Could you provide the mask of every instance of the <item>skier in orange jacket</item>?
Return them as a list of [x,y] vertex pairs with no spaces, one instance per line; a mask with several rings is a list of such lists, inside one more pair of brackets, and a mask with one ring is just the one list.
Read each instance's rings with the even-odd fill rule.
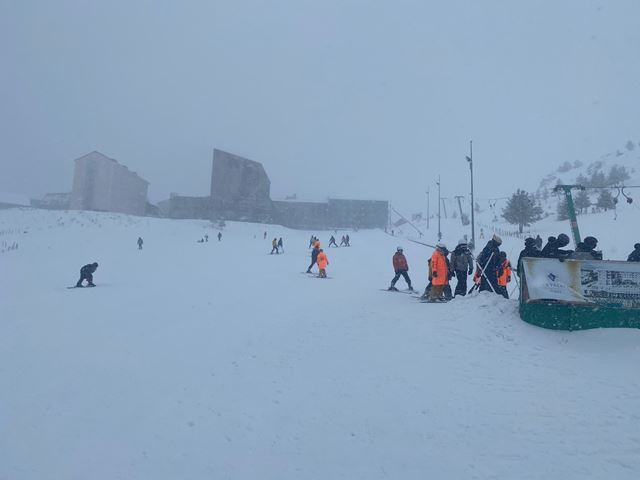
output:
[[318,254],[317,261],[318,266],[319,270],[319,277],[323,278],[327,278],[326,272],[326,268],[329,263],[327,256],[324,252],[323,249],[320,249]]
[[442,297],[445,287],[449,282],[449,271],[446,257],[449,252],[445,244],[439,242],[431,258],[430,267],[430,276],[432,280],[432,285],[429,300],[431,302],[445,301]]
[[512,269],[510,262],[507,258],[506,252],[500,252],[500,264],[498,272],[498,291],[496,292],[508,299],[509,297],[507,288],[507,284],[511,281]]

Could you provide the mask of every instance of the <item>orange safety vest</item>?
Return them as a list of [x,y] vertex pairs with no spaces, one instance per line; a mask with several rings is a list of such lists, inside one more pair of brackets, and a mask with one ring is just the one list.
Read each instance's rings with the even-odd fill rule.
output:
[[498,278],[498,285],[501,286],[507,286],[507,284],[510,279],[512,271],[511,265],[508,259],[505,259],[501,266],[501,268],[503,272]]
[[[445,256],[438,250],[435,250],[431,258],[431,263],[432,285],[447,285],[449,282],[449,278],[447,264]],[[437,276],[432,274],[436,273]]]

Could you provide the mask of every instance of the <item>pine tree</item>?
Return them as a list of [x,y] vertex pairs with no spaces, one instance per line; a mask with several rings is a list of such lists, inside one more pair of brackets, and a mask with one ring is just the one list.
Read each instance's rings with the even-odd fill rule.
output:
[[520,234],[523,232],[523,227],[540,220],[543,212],[541,207],[537,205],[534,196],[523,190],[518,189],[508,201],[501,214],[509,223],[518,225]]
[[577,213],[582,213],[590,207],[591,203],[590,198],[588,194],[585,190],[580,190],[574,198],[574,202]]
[[605,211],[614,208],[615,206],[614,198],[609,190],[602,190],[596,202],[596,206],[605,210]]

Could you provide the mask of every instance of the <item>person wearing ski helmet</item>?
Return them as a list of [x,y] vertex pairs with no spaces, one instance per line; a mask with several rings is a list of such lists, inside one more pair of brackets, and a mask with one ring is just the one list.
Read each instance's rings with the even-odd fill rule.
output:
[[500,253],[499,248],[502,243],[502,239],[495,233],[477,258],[477,272],[480,282],[479,291],[491,291],[498,294],[498,285],[497,281],[498,277],[498,270],[500,266]]
[[444,243],[439,242],[431,258],[430,267],[430,274],[432,285],[429,298],[429,302],[433,302],[444,301],[443,295],[445,286],[449,284],[449,272],[447,258],[449,251]]
[[454,294],[454,296],[459,295],[465,296],[467,293],[467,276],[473,274],[473,267],[474,265],[472,256],[467,244],[464,240],[460,240],[451,255],[450,263],[453,275],[457,278],[457,282]]
[[397,291],[395,285],[398,280],[402,276],[406,282],[408,286],[408,290],[413,291],[411,280],[408,274],[409,267],[406,258],[403,253],[403,247],[398,246],[395,254],[393,255],[392,262],[395,273],[390,286],[387,290],[393,291]]
[[632,262],[640,262],[640,243],[636,243],[634,246],[634,250],[629,255],[627,261]]
[[93,275],[98,267],[98,262],[93,262],[95,263],[85,265],[81,268],[80,273],[80,278],[76,284],[76,287],[83,287],[82,283],[85,279],[87,282],[87,286],[91,287],[95,287],[95,284],[93,282]]
[[523,258],[536,258],[540,256],[540,250],[538,249],[536,239],[530,237],[525,239],[525,247],[520,253],[518,259],[516,270],[518,277],[522,277],[523,268],[523,264],[522,262]]
[[602,252],[594,249],[597,247],[598,241],[595,237],[591,236],[586,236],[583,241],[578,243],[575,251],[571,254],[570,258],[574,259],[597,260],[602,260]]
[[574,252],[571,250],[562,250],[563,247],[567,246],[570,242],[569,236],[561,232],[557,238],[553,237],[549,237],[549,240],[541,252],[541,256],[545,258],[555,258],[562,259],[567,258]]

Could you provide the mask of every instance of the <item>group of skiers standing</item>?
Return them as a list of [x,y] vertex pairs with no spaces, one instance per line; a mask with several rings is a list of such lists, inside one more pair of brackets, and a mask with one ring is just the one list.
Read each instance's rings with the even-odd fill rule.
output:
[[284,253],[283,243],[282,236],[278,239],[274,238],[272,241],[272,250],[269,254],[275,254]]
[[[443,242],[438,243],[431,257],[428,261],[428,276],[429,282],[422,297],[429,302],[440,302],[447,301],[458,295],[465,296],[467,292],[467,277],[473,274],[474,284],[472,290],[477,288],[481,291],[492,291],[508,299],[507,285],[511,280],[512,269],[505,252],[500,252],[499,247],[503,241],[495,234],[478,257],[474,272],[474,258],[465,240],[460,240],[451,253]],[[388,290],[397,291],[395,285],[401,275],[406,280],[409,290],[413,291],[411,280],[408,274],[408,264],[403,252],[402,247],[398,247],[392,259],[395,275]],[[454,276],[457,280],[455,290],[452,294],[450,282]]]

